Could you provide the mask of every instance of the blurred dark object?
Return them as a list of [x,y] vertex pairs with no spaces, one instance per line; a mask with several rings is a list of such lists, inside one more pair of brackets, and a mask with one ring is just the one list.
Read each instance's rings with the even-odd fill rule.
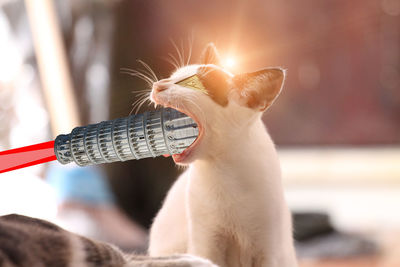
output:
[[326,259],[349,258],[368,255],[372,255],[377,252],[377,245],[370,240],[361,236],[343,233],[335,229],[331,224],[328,215],[323,213],[317,213],[310,212],[306,213],[294,213],[293,217],[294,233],[296,250],[299,258]]
[[293,213],[293,219],[294,237],[296,241],[306,241],[314,237],[335,232],[329,220],[328,214],[320,213],[304,212],[306,213]]

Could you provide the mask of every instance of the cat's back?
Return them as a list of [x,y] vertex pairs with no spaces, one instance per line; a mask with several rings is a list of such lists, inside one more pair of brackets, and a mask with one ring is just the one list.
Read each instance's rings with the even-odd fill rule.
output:
[[14,214],[0,217],[0,266],[8,267],[15,266],[27,267],[52,266],[62,267],[73,266],[123,266],[124,262],[123,254],[113,247],[107,244],[99,242],[95,242],[89,239],[68,232],[52,223],[42,220]]

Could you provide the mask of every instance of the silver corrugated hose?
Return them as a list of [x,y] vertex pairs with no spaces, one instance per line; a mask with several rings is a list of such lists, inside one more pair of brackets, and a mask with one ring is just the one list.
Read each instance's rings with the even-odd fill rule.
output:
[[194,120],[181,112],[169,108],[159,110],[103,122],[86,126],[74,128],[70,134],[62,135],[57,136],[54,147],[56,156],[59,162],[66,164],[73,161],[80,166],[84,166],[103,163],[155,157],[166,154],[171,155],[180,153],[193,143],[199,134],[199,130]]

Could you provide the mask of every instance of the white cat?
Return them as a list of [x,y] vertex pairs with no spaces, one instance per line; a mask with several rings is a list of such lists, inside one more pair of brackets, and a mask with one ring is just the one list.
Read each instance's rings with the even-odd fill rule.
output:
[[[188,253],[209,259],[221,267],[264,267],[269,266],[290,267],[297,266],[292,237],[291,217],[284,198],[279,160],[274,145],[261,120],[261,115],[273,102],[280,93],[286,72],[279,68],[268,68],[256,72],[234,75],[220,67],[217,52],[213,44],[209,44],[203,54],[201,65],[191,65],[180,68],[170,78],[161,80],[153,84],[151,99],[154,103],[167,107],[172,107],[192,117],[199,126],[199,136],[195,142],[181,154],[172,156],[178,165],[188,165],[188,169],[180,176],[170,190],[161,209],[156,217],[151,229],[149,250],[150,256],[162,256],[180,253]],[[175,84],[188,77],[193,77],[201,82],[200,86],[189,88]]]

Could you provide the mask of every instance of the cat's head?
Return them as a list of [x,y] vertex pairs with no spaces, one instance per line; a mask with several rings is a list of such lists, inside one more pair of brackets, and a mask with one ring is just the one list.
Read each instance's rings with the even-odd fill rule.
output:
[[216,154],[229,153],[228,148],[235,142],[251,123],[260,118],[261,114],[272,104],[282,89],[285,73],[281,68],[268,68],[253,72],[234,75],[221,66],[217,50],[213,44],[208,44],[203,52],[200,64],[184,66],[176,70],[169,78],[154,82],[150,98],[152,102],[165,107],[170,107],[180,111],[193,118],[199,126],[199,136],[192,145],[180,154],[173,155],[174,161],[179,164],[188,164],[197,159],[203,159],[216,156]]

